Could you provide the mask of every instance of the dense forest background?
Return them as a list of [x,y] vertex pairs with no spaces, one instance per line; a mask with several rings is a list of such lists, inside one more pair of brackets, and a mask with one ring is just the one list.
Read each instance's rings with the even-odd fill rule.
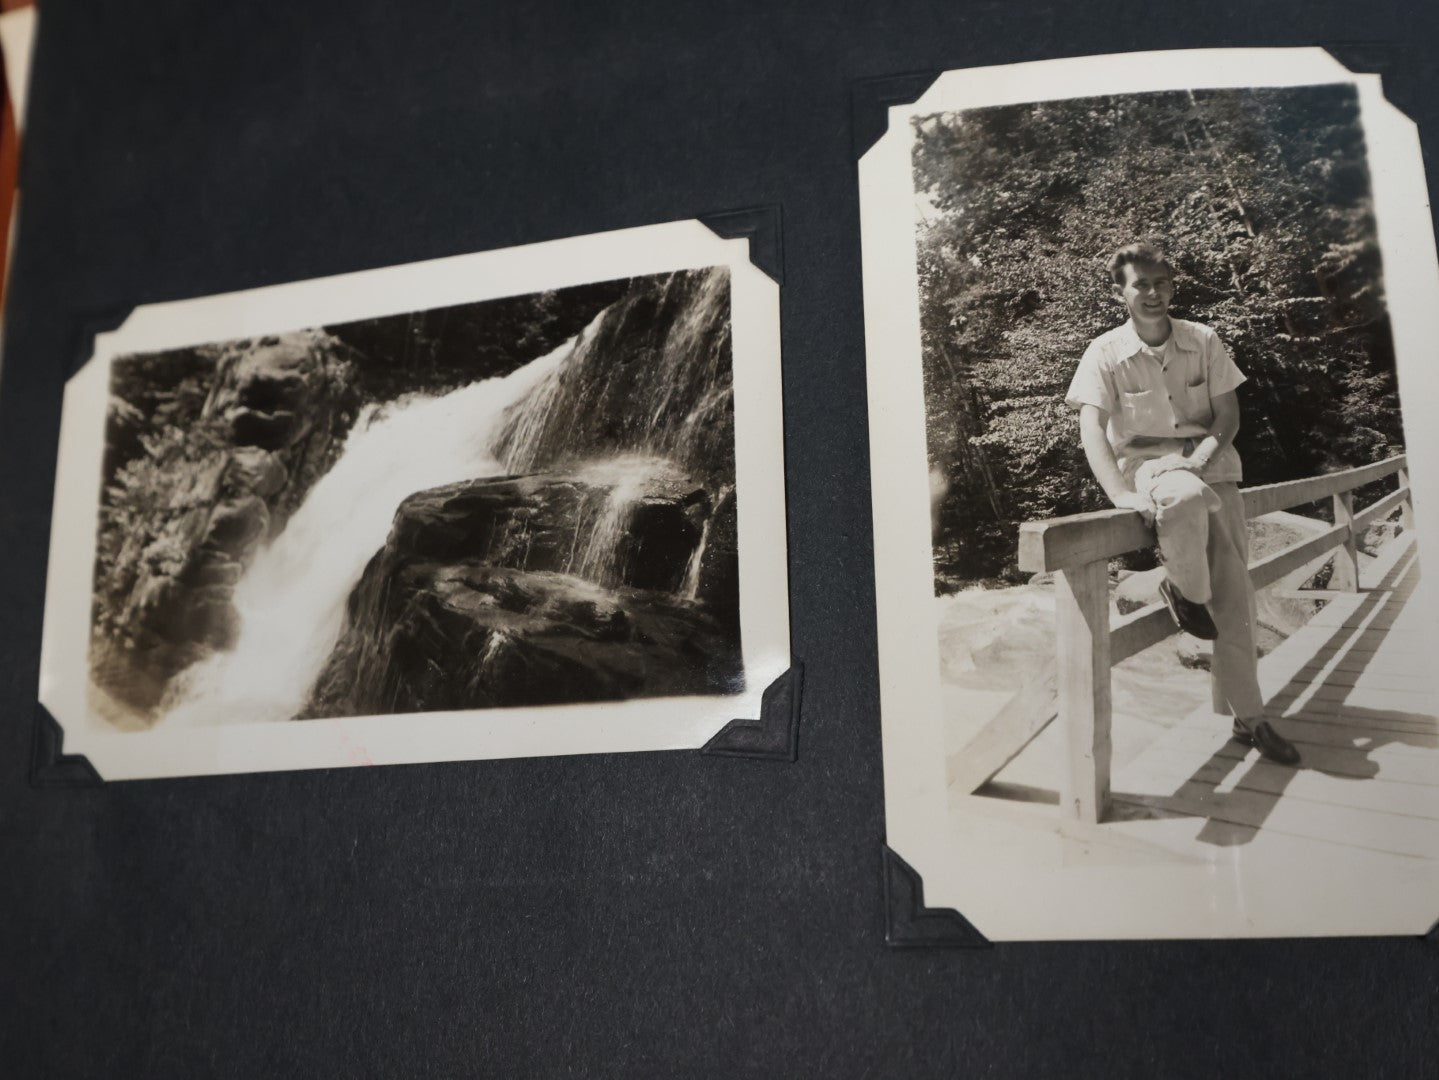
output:
[[1035,103],[917,117],[914,163],[923,358],[931,471],[937,492],[934,551],[938,593],[984,579],[1021,580],[1013,559],[1019,522],[1107,506],[1083,459],[1075,417],[1061,399],[1087,341],[1122,321],[1125,312],[1112,296],[1104,265],[1114,249],[1138,239],[1151,239],[1171,254],[1178,284],[1173,314],[1214,327],[1250,381],[1240,390],[1244,422],[1238,441],[1248,484],[1267,483],[1362,464],[1403,450],[1394,359],[1357,95],[1350,85],[1155,93]]

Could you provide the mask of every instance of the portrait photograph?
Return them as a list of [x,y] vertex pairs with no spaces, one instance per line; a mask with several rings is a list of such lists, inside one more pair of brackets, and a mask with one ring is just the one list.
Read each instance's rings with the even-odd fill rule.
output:
[[74,746],[107,778],[276,767],[700,745],[729,719],[758,715],[760,693],[787,665],[782,468],[776,467],[778,362],[774,284],[748,262],[744,241],[724,241],[695,223],[680,223],[138,310],[97,347],[67,392],[42,696]]
[[1437,638],[1423,579],[1432,437],[1408,402],[1424,401],[1439,282],[1414,126],[1384,100],[1377,76],[1355,75],[1321,50],[1225,50],[1074,59],[943,74],[915,103],[891,108],[888,132],[860,163],[888,841],[923,877],[927,904],[955,908],[991,939],[1423,933],[1439,914],[1439,697],[1426,660]]

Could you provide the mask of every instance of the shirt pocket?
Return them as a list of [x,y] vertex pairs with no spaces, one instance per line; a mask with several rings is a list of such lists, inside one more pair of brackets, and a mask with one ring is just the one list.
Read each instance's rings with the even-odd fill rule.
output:
[[1124,427],[1132,434],[1163,436],[1171,433],[1172,424],[1166,412],[1161,394],[1153,389],[1134,392],[1121,392]]
[[1213,410],[1207,378],[1201,373],[1196,380],[1192,380],[1187,384],[1184,394],[1185,421],[1195,423],[1208,427],[1213,421]]

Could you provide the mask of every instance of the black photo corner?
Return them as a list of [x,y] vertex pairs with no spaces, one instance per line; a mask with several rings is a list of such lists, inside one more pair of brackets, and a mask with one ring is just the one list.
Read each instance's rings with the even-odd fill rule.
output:
[[[636,2],[614,5],[307,0],[290,5],[40,0],[0,355],[0,1051],[0,1075],[13,1077],[172,1076],[1182,1077],[1420,1075],[1439,1053],[1439,923],[1425,936],[990,943],[965,911],[939,905],[885,831],[857,161],[885,133],[889,105],[916,101],[944,70],[1161,49],[1321,45],[1354,71],[1380,73],[1388,98],[1417,124],[1434,193],[1439,129],[1439,8],[1395,0],[1259,5],[1234,0],[1143,10],[1107,3],[899,0],[889,4]],[[749,244],[751,262],[780,287],[790,667],[765,686],[759,715],[736,715],[701,748],[104,781],[37,697],[62,394],[95,342],[137,307],[665,222],[692,221]]]

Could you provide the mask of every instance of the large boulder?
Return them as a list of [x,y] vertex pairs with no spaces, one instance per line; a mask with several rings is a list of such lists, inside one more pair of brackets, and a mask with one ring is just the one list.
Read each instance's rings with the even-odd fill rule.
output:
[[[541,475],[465,481],[417,493],[400,504],[387,543],[372,559],[348,601],[345,627],[302,716],[445,710],[619,699],[672,694],[734,692],[742,683],[738,634],[684,588],[696,558],[710,500],[702,490],[675,478],[619,489],[584,471],[582,479]],[[733,522],[709,533],[717,552],[733,542]],[[591,558],[594,543],[614,545],[606,559]],[[717,560],[710,572],[711,592],[723,586]]]
[[352,598],[346,630],[315,686],[303,717],[552,704],[685,694],[734,692],[743,686],[738,645],[697,607],[661,593],[630,589],[611,590],[568,574],[494,567],[472,560],[454,563],[412,562],[382,555],[373,561]]
[[[663,478],[637,490],[618,512],[613,536],[604,527],[616,492],[611,484],[562,476],[536,475],[466,481],[420,492],[407,498],[397,511],[388,546],[413,558],[440,560],[479,559],[493,566],[591,576],[605,583],[671,592],[680,591],[702,533],[691,507],[709,501],[701,488]],[[593,545],[611,543],[614,549],[596,558]]]

